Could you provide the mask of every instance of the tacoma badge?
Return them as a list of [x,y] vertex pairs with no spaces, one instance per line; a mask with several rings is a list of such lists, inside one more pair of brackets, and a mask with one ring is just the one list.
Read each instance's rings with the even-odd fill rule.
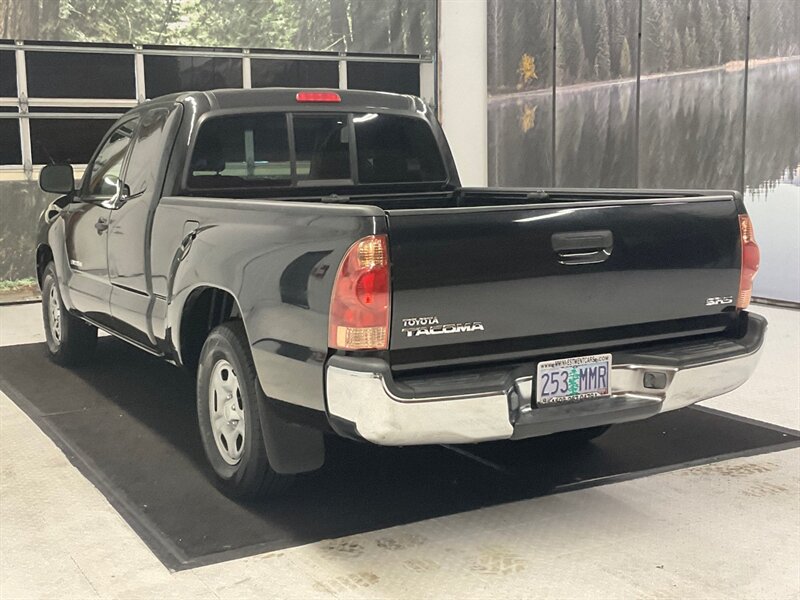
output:
[[484,325],[480,322],[450,323],[440,324],[437,316],[430,316],[428,317],[419,317],[403,319],[403,327],[401,331],[409,337],[425,335],[435,335],[459,333],[465,333],[477,331],[484,331]]

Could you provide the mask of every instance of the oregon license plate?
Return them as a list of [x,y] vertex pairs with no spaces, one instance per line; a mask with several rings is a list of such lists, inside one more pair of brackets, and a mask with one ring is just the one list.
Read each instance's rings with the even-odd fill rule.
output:
[[595,355],[560,359],[542,362],[538,363],[537,376],[537,406],[543,407],[563,404],[574,403],[610,395],[611,354]]

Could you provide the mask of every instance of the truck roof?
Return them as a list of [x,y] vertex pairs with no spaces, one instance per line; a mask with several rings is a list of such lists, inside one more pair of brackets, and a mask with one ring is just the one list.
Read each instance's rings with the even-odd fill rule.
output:
[[426,106],[422,100],[416,96],[383,92],[355,90],[345,90],[330,88],[272,88],[238,89],[232,88],[203,91],[181,92],[158,97],[142,105],[142,107],[167,101],[189,103],[207,107],[207,110],[248,109],[262,107],[274,109],[283,107],[293,110],[301,106],[307,107],[313,105],[319,108],[332,108],[334,103],[301,103],[295,98],[299,92],[334,92],[342,99],[334,105],[348,109],[373,110],[388,110],[414,112],[426,110]]

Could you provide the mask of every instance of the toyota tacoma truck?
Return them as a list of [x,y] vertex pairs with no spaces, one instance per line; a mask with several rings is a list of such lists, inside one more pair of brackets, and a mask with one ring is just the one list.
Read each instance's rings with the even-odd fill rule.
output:
[[414,96],[360,91],[282,88],[181,93],[146,102],[120,118],[102,140],[76,188],[70,165],[48,165],[39,174],[42,189],[63,194],[42,213],[36,253],[47,348],[54,361],[72,365],[90,358],[99,328],[196,374],[197,417],[203,446],[220,487],[234,498],[276,495],[294,475],[322,467],[327,433],[381,445],[464,444],[558,434],[589,441],[614,424],[651,417],[733,390],[748,379],[757,363],[766,329],[765,319],[747,311],[760,254],[740,194],[734,191],[606,189],[515,189],[462,187],[447,141],[429,106]]

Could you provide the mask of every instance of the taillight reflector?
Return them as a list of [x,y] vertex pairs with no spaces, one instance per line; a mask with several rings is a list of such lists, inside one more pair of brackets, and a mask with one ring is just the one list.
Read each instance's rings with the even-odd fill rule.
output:
[[390,277],[386,235],[372,235],[361,239],[351,246],[342,260],[334,282],[329,315],[329,347],[345,350],[383,350],[388,348],[390,306]]
[[297,102],[341,102],[341,98],[339,94],[334,92],[315,92],[305,91],[296,93],[296,98]]
[[741,309],[745,308],[749,305],[752,293],[753,285],[753,281],[758,271],[760,260],[760,250],[755,240],[752,222],[748,215],[739,215],[739,221],[742,253],[741,262],[739,291],[736,306]]

